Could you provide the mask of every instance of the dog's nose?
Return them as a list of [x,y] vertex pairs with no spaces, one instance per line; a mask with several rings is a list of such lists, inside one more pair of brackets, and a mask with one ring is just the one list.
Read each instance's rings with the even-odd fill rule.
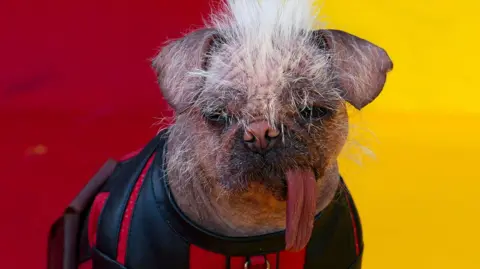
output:
[[272,127],[265,121],[258,121],[250,124],[246,129],[243,138],[246,146],[251,150],[255,152],[260,152],[258,153],[264,152],[272,148],[276,141],[279,134],[278,130]]

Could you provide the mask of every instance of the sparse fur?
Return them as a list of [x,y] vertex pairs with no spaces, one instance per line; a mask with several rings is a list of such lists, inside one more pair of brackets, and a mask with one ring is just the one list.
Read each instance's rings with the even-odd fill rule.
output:
[[[385,51],[369,42],[344,32],[332,30],[317,30],[317,16],[311,0],[228,0],[223,10],[213,14],[207,26],[169,43],[160,52],[153,62],[164,97],[176,111],[175,123],[170,127],[167,156],[168,179],[175,198],[180,207],[190,218],[206,228],[225,235],[240,236],[261,234],[285,228],[285,199],[286,195],[285,174],[289,169],[312,169],[318,177],[317,211],[321,210],[331,201],[338,184],[337,157],[345,143],[348,133],[348,120],[345,101],[360,109],[378,96],[385,82],[386,74],[393,66]],[[245,149],[241,137],[251,122],[265,120],[281,133],[282,144],[263,155],[255,154]],[[304,111],[313,107],[320,107],[329,113],[322,118],[305,117]],[[207,119],[212,114],[226,119],[220,123]]]

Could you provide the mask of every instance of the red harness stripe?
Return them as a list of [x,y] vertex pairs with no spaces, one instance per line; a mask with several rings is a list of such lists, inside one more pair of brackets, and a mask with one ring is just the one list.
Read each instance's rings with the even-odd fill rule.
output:
[[[92,205],[91,212],[88,219],[88,239],[90,247],[94,247],[96,240],[97,226],[99,217],[102,210],[109,196],[109,192],[104,192],[97,194]],[[91,259],[84,262],[79,265],[79,269],[92,269],[93,265]]]
[[192,244],[190,245],[189,262],[189,269],[225,269],[226,260],[225,256],[220,254],[214,253],[207,251]]
[[269,254],[267,255],[266,255],[271,267],[269,268],[273,269],[277,269],[277,254]]
[[305,257],[306,252],[304,248],[303,250],[296,252],[290,252],[284,251],[280,252],[279,267],[279,269],[304,269]]
[[98,219],[103,208],[108,198],[109,194],[108,192],[104,192],[97,194],[92,205],[91,212],[88,221],[88,240],[91,247],[93,247],[96,243],[96,233],[97,229]]
[[[223,255],[207,251],[194,245],[190,245],[189,266],[190,269],[226,269],[226,257]],[[302,269],[304,264],[304,257],[305,253],[303,251],[295,253],[281,254],[283,257],[283,261],[280,265],[279,269]],[[244,269],[246,258],[244,257],[230,257],[230,269]],[[277,269],[277,254],[268,254],[266,256],[270,265],[270,269]],[[256,256],[251,258],[252,263],[250,268],[266,268],[265,260],[260,264],[256,264],[255,261]]]
[[246,261],[246,258],[244,257],[231,257],[230,259],[230,263],[231,269],[244,269],[244,265]]
[[119,235],[119,239],[117,249],[117,262],[123,265],[125,264],[127,245],[127,241],[133,212],[135,205],[137,199],[142,185],[147,172],[153,161],[155,154],[152,155],[143,169],[140,175],[129,198],[127,206],[122,219],[121,227]]
[[345,198],[346,198],[349,209],[350,214],[352,222],[352,224],[355,240],[356,256],[360,255],[360,248],[359,244],[358,233],[356,224],[352,210],[352,209],[349,198],[348,197],[346,193],[345,194]]

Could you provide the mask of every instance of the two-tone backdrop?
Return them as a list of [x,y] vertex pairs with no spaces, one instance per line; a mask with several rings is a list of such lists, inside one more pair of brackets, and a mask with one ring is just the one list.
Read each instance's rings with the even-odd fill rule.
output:
[[[199,25],[210,10],[209,1],[123,0],[110,1],[4,0],[0,3],[0,260],[1,268],[45,268],[47,232],[51,223],[108,157],[118,157],[143,145],[158,129],[158,118],[170,115],[158,89],[148,61],[167,38],[177,37],[192,26]],[[330,27],[346,30],[377,43],[388,51],[395,64],[384,91],[377,101],[361,113],[352,112],[352,128],[350,141],[341,158],[342,171],[357,201],[364,225],[366,245],[365,268],[480,268],[479,251],[480,204],[477,200],[480,179],[478,163],[480,117],[477,44],[480,6],[476,1],[460,0],[456,2],[421,0],[384,1],[325,0],[322,20]]]

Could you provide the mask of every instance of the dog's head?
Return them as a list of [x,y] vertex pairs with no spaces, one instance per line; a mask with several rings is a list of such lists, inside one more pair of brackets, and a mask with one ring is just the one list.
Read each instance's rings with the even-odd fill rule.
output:
[[[226,11],[213,17],[211,26],[193,32],[166,45],[154,60],[154,66],[163,95],[176,112],[176,121],[173,134],[178,140],[171,156],[181,171],[190,171],[190,179],[216,181],[226,192],[235,193],[247,191],[251,182],[263,184],[278,200],[299,199],[306,204],[308,199],[307,194],[313,185],[306,181],[322,180],[324,172],[332,165],[336,165],[336,159],[346,141],[348,124],[345,101],[360,110],[379,95],[384,85],[387,72],[394,67],[386,52],[374,44],[346,32],[335,30],[312,30],[316,18],[311,16],[311,2],[298,0],[285,1],[265,0],[261,4],[254,1],[238,0],[230,1]],[[315,185],[328,189],[333,182]],[[300,191],[292,190],[302,181]],[[290,196],[289,191],[300,194]],[[291,208],[295,212],[304,210]]]

